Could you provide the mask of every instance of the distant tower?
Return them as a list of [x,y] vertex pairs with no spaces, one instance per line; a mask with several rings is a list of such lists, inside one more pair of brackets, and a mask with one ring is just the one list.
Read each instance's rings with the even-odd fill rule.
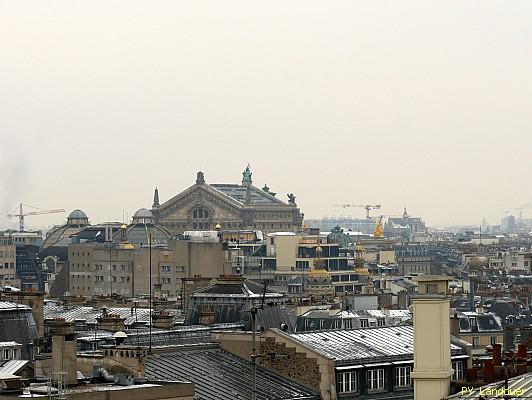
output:
[[406,219],[409,217],[406,206],[404,209],[403,216],[403,218]]
[[487,233],[487,222],[485,217],[484,216],[482,221],[481,228],[481,229],[483,233]]
[[156,223],[157,225],[159,218],[159,207],[160,209],[159,194],[158,189],[159,188],[155,187],[154,194],[154,196],[152,208],[152,212],[154,219],[154,223]]
[[159,188],[155,187],[154,196],[154,198],[152,207],[155,208],[160,206],[159,200],[159,196],[158,189]]

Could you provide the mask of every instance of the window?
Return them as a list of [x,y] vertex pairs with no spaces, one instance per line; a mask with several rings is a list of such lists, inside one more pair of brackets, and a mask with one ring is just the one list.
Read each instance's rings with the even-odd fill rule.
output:
[[9,349],[4,349],[4,358],[3,356],[4,360],[5,360],[9,359]]
[[368,390],[372,391],[377,390],[384,389],[384,369],[375,369],[373,370],[368,370]]
[[167,277],[163,277],[162,279],[162,283],[165,284],[170,284],[171,282],[171,278]]
[[395,370],[395,386],[398,387],[407,387],[411,386],[411,366],[406,366],[402,367],[396,367]]
[[192,215],[194,219],[205,219],[209,218],[209,214],[208,210],[202,207],[197,207],[199,208],[194,209]]
[[350,372],[338,373],[338,392],[341,393],[355,392],[358,391],[357,371],[352,371]]
[[377,325],[380,326],[385,326],[385,319],[383,318],[378,318],[377,321]]
[[170,272],[170,266],[161,266],[161,271],[164,272]]
[[350,319],[345,319],[344,322],[344,328],[347,329],[351,329],[352,327],[352,320]]
[[492,345],[497,344],[497,336],[491,336],[490,340],[490,344]]
[[480,346],[479,339],[481,338],[477,337],[472,337],[472,344],[474,348],[478,348]]
[[308,270],[309,268],[309,261],[303,261],[299,260],[301,261],[296,261],[296,269],[301,270]]
[[368,319],[360,319],[360,326],[363,328],[365,328],[369,326],[368,321]]
[[95,276],[95,281],[98,282],[103,282],[104,280],[104,276]]
[[463,363],[460,361],[453,361],[452,363],[452,367],[454,371],[453,373],[452,380],[463,380]]

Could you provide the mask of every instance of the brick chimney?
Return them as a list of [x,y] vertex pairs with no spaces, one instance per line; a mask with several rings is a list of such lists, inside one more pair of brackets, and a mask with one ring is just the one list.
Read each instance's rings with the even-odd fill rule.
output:
[[161,311],[153,314],[152,317],[153,326],[154,328],[163,329],[169,329],[173,327],[174,323],[174,317],[168,311],[164,310]]
[[113,332],[123,331],[125,327],[125,318],[121,318],[119,314],[109,313],[110,314],[104,313],[102,315],[96,318],[99,329],[105,330]]

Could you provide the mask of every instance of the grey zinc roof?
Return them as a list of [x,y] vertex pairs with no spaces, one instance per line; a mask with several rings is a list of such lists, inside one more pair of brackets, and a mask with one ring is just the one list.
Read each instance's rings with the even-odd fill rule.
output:
[[[234,184],[210,184],[211,187],[219,191],[237,201],[244,204],[246,199],[247,187],[245,186]],[[257,205],[288,205],[280,200],[253,186],[250,186],[250,193],[251,203]]]
[[[459,319],[460,332],[487,332],[485,333],[494,332],[502,332],[502,328],[496,319],[494,315],[488,313],[484,313],[480,314],[475,312],[464,312],[462,313],[458,312],[457,315]],[[476,321],[476,326],[472,325],[470,320]]]
[[17,303],[10,302],[4,301],[0,301],[0,312],[5,311],[12,310],[31,309],[28,306]]
[[[44,319],[63,318],[67,321],[82,321],[88,324],[96,324],[96,318],[102,314],[101,310],[92,307],[82,306],[68,306],[44,305]],[[118,314],[121,318],[125,318],[125,325],[128,326],[132,325],[136,322],[148,324],[150,320],[149,315],[149,309],[141,308],[137,308],[136,313],[130,308],[124,307],[115,307],[106,309],[108,313]],[[178,313],[174,310],[167,310],[171,313]]]
[[5,374],[10,375],[16,375],[17,372],[24,367],[31,361],[28,360],[10,360],[3,364],[0,368],[0,375]]
[[[383,327],[346,330],[334,330],[292,334],[290,337],[326,357],[334,359],[339,364],[350,362],[367,362],[379,359],[398,359],[413,358],[413,326],[395,326],[393,327]],[[451,343],[451,351],[453,355],[465,353],[463,349]]]
[[[488,389],[497,389],[504,388],[504,381],[493,383],[479,388],[475,388],[470,394],[469,392],[462,394],[460,392],[451,396],[446,397],[446,399],[477,400],[480,398],[480,390],[483,390],[483,399],[488,400],[503,399],[504,396],[493,394],[495,395],[488,395]],[[530,398],[529,396],[532,391],[532,373],[528,373],[509,379],[508,382],[508,389],[513,390],[514,394],[516,389],[520,389],[522,394],[519,396],[508,396],[507,400],[514,400]]]
[[[205,347],[198,349],[159,354],[150,357],[146,362],[145,376],[149,379],[167,379],[194,382],[196,391],[195,400],[234,400],[251,398],[251,378],[252,374],[251,363],[234,355],[213,346]],[[320,399],[319,394],[301,385],[281,377],[258,366],[257,371],[257,400]]]

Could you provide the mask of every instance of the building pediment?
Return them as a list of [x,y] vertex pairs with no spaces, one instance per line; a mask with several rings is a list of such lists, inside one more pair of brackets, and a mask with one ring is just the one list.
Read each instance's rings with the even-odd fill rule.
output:
[[184,191],[162,204],[159,209],[159,218],[164,218],[176,215],[184,216],[192,213],[193,209],[199,207],[204,207],[210,210],[212,215],[216,214],[216,211],[221,211],[228,212],[235,215],[239,215],[240,209],[244,206],[241,203],[213,189],[209,185],[203,184],[197,184],[190,187]]

